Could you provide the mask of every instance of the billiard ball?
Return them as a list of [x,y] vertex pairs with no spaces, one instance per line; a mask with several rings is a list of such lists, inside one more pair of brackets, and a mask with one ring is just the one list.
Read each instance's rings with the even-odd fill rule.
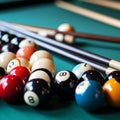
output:
[[51,86],[52,88],[59,97],[63,99],[68,100],[74,99],[74,95],[76,86],[78,85],[79,81],[75,75],[75,74],[70,71],[66,70],[61,70],[63,71],[58,72],[55,76],[51,83]]
[[53,60],[52,53],[51,55],[48,51],[44,50],[38,50],[32,54],[30,58],[30,64],[33,65],[33,63],[34,63],[38,60],[42,58],[47,58],[51,60]]
[[72,70],[72,72],[76,75],[78,79],[80,79],[82,75],[85,71],[91,70],[95,69],[90,65],[85,63],[79,63],[81,64],[77,64]]
[[47,107],[45,106],[49,103],[51,96],[51,89],[47,82],[45,80],[41,79],[34,79],[29,81],[28,81],[25,86],[24,89],[24,100],[26,104],[32,107],[37,108],[42,108]]
[[120,71],[116,71],[118,70],[114,71],[107,75],[105,79],[106,81],[112,78],[114,78],[119,81],[120,81]]
[[7,66],[7,71],[8,73],[14,68],[18,66],[23,66],[27,68],[29,71],[31,69],[31,65],[27,59],[19,57],[15,58],[10,61],[9,62]]
[[21,79],[21,81],[22,79],[25,84],[27,82],[30,75],[30,72],[26,67],[22,66],[17,66],[13,68],[8,74],[19,76]]
[[0,79],[5,76],[6,72],[4,68],[2,67],[0,67]]
[[5,76],[1,79],[0,84],[0,98],[8,103],[14,104],[18,104],[21,103],[23,96],[24,84],[22,80],[20,79],[21,78],[15,75],[14,75],[9,74]]
[[19,44],[19,48],[22,48],[28,46],[32,46],[36,48],[38,47],[36,43],[34,41],[27,39],[23,39],[25,40],[21,40],[21,42]]
[[104,93],[102,87],[99,82],[92,80],[88,80],[90,81],[85,80],[85,81],[80,82],[77,86],[75,90],[75,101],[77,105],[78,105],[86,111],[91,112],[99,111],[100,110],[106,106],[105,94]]
[[36,48],[32,46],[28,46],[21,48],[16,52],[16,56],[19,57],[26,58],[24,59],[30,60],[31,55],[36,51],[37,51],[37,48]]
[[88,80],[94,80],[98,82],[102,85],[103,85],[105,81],[104,78],[103,74],[100,72],[96,70],[87,70],[89,71],[85,71],[82,75],[80,79],[81,81],[86,80],[90,81]]
[[12,40],[9,42],[16,45],[20,45],[18,44],[25,38],[19,37],[15,36],[17,35],[12,34],[8,37],[11,37],[8,39]]
[[[64,42],[70,44],[74,43],[75,37],[72,35],[64,34],[56,32],[55,36],[54,37],[57,41]],[[60,25],[59,25],[57,29],[58,31],[65,32],[74,32],[75,31],[73,27],[74,26],[69,25],[71,24],[65,23]]]
[[53,77],[52,76],[51,72],[49,70],[42,68],[38,68],[40,69],[35,69],[34,72],[33,70],[29,76],[28,81],[35,79],[43,79],[49,84],[50,84]]
[[56,64],[55,66],[54,61],[47,58],[42,58],[40,59],[33,64],[31,68],[31,71],[36,70],[34,69],[44,68],[48,70],[52,73],[52,76],[54,76],[56,72]]
[[6,69],[8,64],[12,59],[16,58],[16,54],[12,52],[4,52],[0,54],[0,66],[4,68],[5,69]]
[[115,78],[112,78],[108,80],[104,83],[103,87],[104,93],[105,91],[106,98],[108,102],[108,106],[109,105],[116,108],[120,108],[120,80]]
[[4,45],[1,50],[1,52],[7,52],[7,51],[15,53],[18,51],[19,47],[16,45],[11,43],[7,43],[9,44]]

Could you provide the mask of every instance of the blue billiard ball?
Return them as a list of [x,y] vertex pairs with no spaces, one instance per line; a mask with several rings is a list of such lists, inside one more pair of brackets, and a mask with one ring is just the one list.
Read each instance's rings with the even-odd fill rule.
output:
[[75,94],[75,100],[78,105],[84,109],[86,110],[84,111],[90,111],[94,112],[92,111],[97,111],[104,107],[105,105],[105,97],[102,87],[99,82],[93,81],[94,80],[91,80],[87,81],[83,81],[77,85],[79,86],[76,87]]

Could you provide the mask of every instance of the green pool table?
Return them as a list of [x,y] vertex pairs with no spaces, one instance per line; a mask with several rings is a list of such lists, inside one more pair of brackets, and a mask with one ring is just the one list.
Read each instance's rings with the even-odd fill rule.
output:
[[[120,29],[89,18],[83,16],[76,13],[71,12],[58,7],[51,1],[46,2],[44,1],[45,2],[29,3],[25,2],[25,4],[22,3],[21,5],[17,4],[13,4],[13,8],[11,3],[8,7],[6,7],[7,1],[4,5],[5,7],[1,7],[0,13],[0,20],[16,23],[23,24],[39,26],[47,27],[52,28],[57,28],[60,24],[65,23],[69,23],[74,26],[74,27],[76,31],[89,33],[103,35],[111,36],[116,37],[120,37]],[[11,105],[1,100],[0,101],[0,120],[54,120],[112,120],[116,120],[120,119],[120,110],[115,110],[111,109],[96,113],[91,113],[87,112],[80,107],[73,101],[69,103],[62,103],[58,101],[53,101],[52,105],[49,109],[45,110],[37,110],[28,106],[24,104],[20,105]],[[108,42],[89,40],[90,39],[77,38],[74,45],[75,46],[92,52],[112,59],[120,61],[120,43]],[[71,2],[73,3],[71,4],[77,4],[78,6],[82,6],[98,12],[103,13],[116,18],[120,20],[120,12],[112,9],[99,6],[82,2],[76,0]],[[57,68],[57,72],[61,70],[72,70],[74,66],[78,64],[78,63],[65,57],[58,55],[55,53],[51,52],[53,56]],[[3,3],[0,3],[1,5],[2,6]]]

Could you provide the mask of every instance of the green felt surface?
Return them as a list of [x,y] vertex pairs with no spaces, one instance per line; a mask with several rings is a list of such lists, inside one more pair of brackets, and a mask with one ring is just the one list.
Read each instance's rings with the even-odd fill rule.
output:
[[[75,27],[76,31],[78,31],[90,33],[94,33],[102,35],[107,35],[116,37],[120,37],[120,29],[101,23],[96,21],[65,10],[59,8],[52,3],[46,3],[44,4],[40,4],[28,6],[24,6],[16,8],[4,9],[0,10],[0,20],[5,20],[5,21],[18,23],[31,25],[42,26],[46,27],[57,28],[60,24],[65,23],[69,23]],[[34,120],[76,120],[74,119],[83,120],[116,120],[120,119],[120,110],[112,110],[104,111],[100,113],[88,113],[78,106],[74,101],[69,103],[64,104],[58,101],[53,100],[52,105],[48,110],[36,110],[26,105],[9,105],[1,100],[0,101],[0,120],[27,120],[25,119]],[[120,44],[116,43],[109,43],[105,42],[82,39],[78,38],[80,39],[76,39],[76,41],[75,46],[92,52],[113,59],[120,61]],[[59,71],[65,69],[72,70],[72,69],[77,63],[76,62],[64,57],[58,55],[52,52],[54,60],[57,67],[57,71]],[[102,10],[97,6],[82,3],[78,2],[75,2],[75,4],[83,6],[85,6],[94,10],[99,10],[97,11],[102,12],[104,11],[110,15],[119,18],[119,14],[120,12],[106,9],[107,8],[101,8]]]

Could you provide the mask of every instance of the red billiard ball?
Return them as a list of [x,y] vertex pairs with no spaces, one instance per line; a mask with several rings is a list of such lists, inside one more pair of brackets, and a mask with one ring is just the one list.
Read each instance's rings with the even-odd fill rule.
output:
[[21,79],[22,80],[26,83],[28,80],[28,78],[30,74],[30,72],[26,67],[22,66],[18,66],[14,68],[9,72],[9,74],[19,76]]
[[24,86],[24,85],[23,81],[20,79],[21,78],[15,75],[14,75],[9,74],[7,75],[1,79],[0,84],[0,98],[8,103],[14,104],[18,104],[22,101]]

